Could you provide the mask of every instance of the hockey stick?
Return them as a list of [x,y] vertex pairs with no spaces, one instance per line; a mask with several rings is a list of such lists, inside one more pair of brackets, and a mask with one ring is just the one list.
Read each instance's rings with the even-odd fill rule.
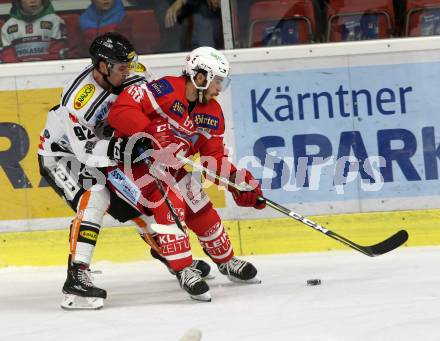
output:
[[186,233],[185,229],[180,221],[178,216],[172,204],[169,199],[163,186],[160,180],[155,173],[155,170],[152,163],[149,159],[148,156],[145,160],[145,161],[150,170],[150,174],[153,178],[157,187],[159,190],[168,208],[171,215],[172,215],[173,219],[178,227],[183,233],[185,235],[187,234]]
[[[384,254],[393,250],[405,243],[408,238],[408,234],[406,230],[400,230],[388,238],[374,245],[368,246],[362,246],[332,231],[327,229],[303,216],[261,195],[258,199],[266,202],[267,206],[268,206],[304,224],[362,253],[368,256],[373,257]],[[181,161],[193,167],[193,168],[203,172],[216,179],[223,184],[238,190],[241,191],[246,191],[253,190],[247,184],[243,185],[238,185],[225,178],[218,175],[214,172],[191,160],[178,155],[177,158]]]

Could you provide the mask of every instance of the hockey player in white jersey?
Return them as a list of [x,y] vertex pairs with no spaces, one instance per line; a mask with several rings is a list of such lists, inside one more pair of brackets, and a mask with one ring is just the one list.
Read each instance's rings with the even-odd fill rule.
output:
[[[137,57],[133,47],[127,39],[116,33],[107,33],[95,39],[90,48],[92,64],[81,73],[64,88],[60,104],[53,108],[48,114],[46,125],[41,134],[38,151],[41,174],[51,186],[70,206],[77,213],[71,224],[69,237],[70,249],[67,277],[63,287],[63,299],[61,306],[67,309],[98,309],[103,307],[106,291],[93,285],[89,267],[105,212],[122,222],[132,219],[137,225],[141,235],[147,243],[151,241],[145,218],[136,210],[105,187],[106,179],[100,169],[123,162],[124,150],[129,140],[125,138],[112,138],[112,131],[107,123],[107,116],[110,108],[120,92],[126,87],[136,83],[150,81],[152,77],[148,70],[137,61]],[[194,261],[194,266],[202,270],[205,274],[209,273],[209,265],[202,261]],[[134,148],[131,156],[133,161],[139,156]],[[152,255],[163,261],[157,253],[152,250]],[[140,140],[141,144],[146,141]]]

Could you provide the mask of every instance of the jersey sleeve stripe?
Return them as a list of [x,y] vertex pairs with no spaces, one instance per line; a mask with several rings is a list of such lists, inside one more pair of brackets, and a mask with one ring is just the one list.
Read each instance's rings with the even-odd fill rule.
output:
[[84,116],[85,121],[89,121],[92,116],[93,116],[95,112],[98,108],[105,100],[110,94],[111,93],[107,91],[103,91],[94,101],[89,108]]
[[62,99],[62,105],[65,106],[66,106],[72,94],[79,85],[83,80],[93,69],[93,65],[91,65],[85,69],[74,81],[70,87],[66,92]]

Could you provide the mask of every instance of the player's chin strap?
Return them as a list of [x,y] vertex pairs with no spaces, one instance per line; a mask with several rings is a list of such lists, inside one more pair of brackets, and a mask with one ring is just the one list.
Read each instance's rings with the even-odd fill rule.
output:
[[206,82],[207,83],[203,86],[197,85],[193,74],[193,76],[190,77],[190,79],[197,91],[198,99],[199,103],[203,103],[203,99],[204,91],[206,91],[209,86],[209,83],[207,79],[205,80]]
[[109,81],[108,77],[110,76],[110,72],[113,67],[113,64],[106,62],[106,66],[107,70],[108,73],[106,74],[100,71],[99,68],[96,68],[96,69],[103,77],[104,81],[108,84],[113,88],[117,88]]
[[[361,246],[346,238],[326,228],[291,210],[263,196],[259,196],[257,200],[265,201],[268,206],[324,234],[368,256],[373,257],[389,252],[405,243],[408,238],[408,233],[404,230],[399,231],[385,240],[377,244],[369,246]],[[178,160],[204,173],[217,180],[224,185],[240,191],[253,191],[253,187],[245,183],[243,183],[238,185],[225,178],[220,176],[215,172],[202,166],[202,165],[180,155],[176,155]]]

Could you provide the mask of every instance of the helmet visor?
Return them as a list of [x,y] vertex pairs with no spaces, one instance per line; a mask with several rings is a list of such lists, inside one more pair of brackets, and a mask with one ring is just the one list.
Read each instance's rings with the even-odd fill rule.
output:
[[231,79],[229,76],[225,77],[215,76],[213,80],[212,81],[215,85],[220,91],[224,91],[229,87],[231,80]]
[[108,61],[112,66],[119,66],[119,65],[128,67],[131,70],[129,71],[134,71],[137,69],[138,65],[138,56],[133,52],[132,52],[126,58],[118,60],[113,59],[109,58]]
[[129,55],[129,56],[131,60],[129,67],[130,67],[130,71],[135,72],[137,71],[138,67],[138,55],[133,52],[132,51],[133,55]]

